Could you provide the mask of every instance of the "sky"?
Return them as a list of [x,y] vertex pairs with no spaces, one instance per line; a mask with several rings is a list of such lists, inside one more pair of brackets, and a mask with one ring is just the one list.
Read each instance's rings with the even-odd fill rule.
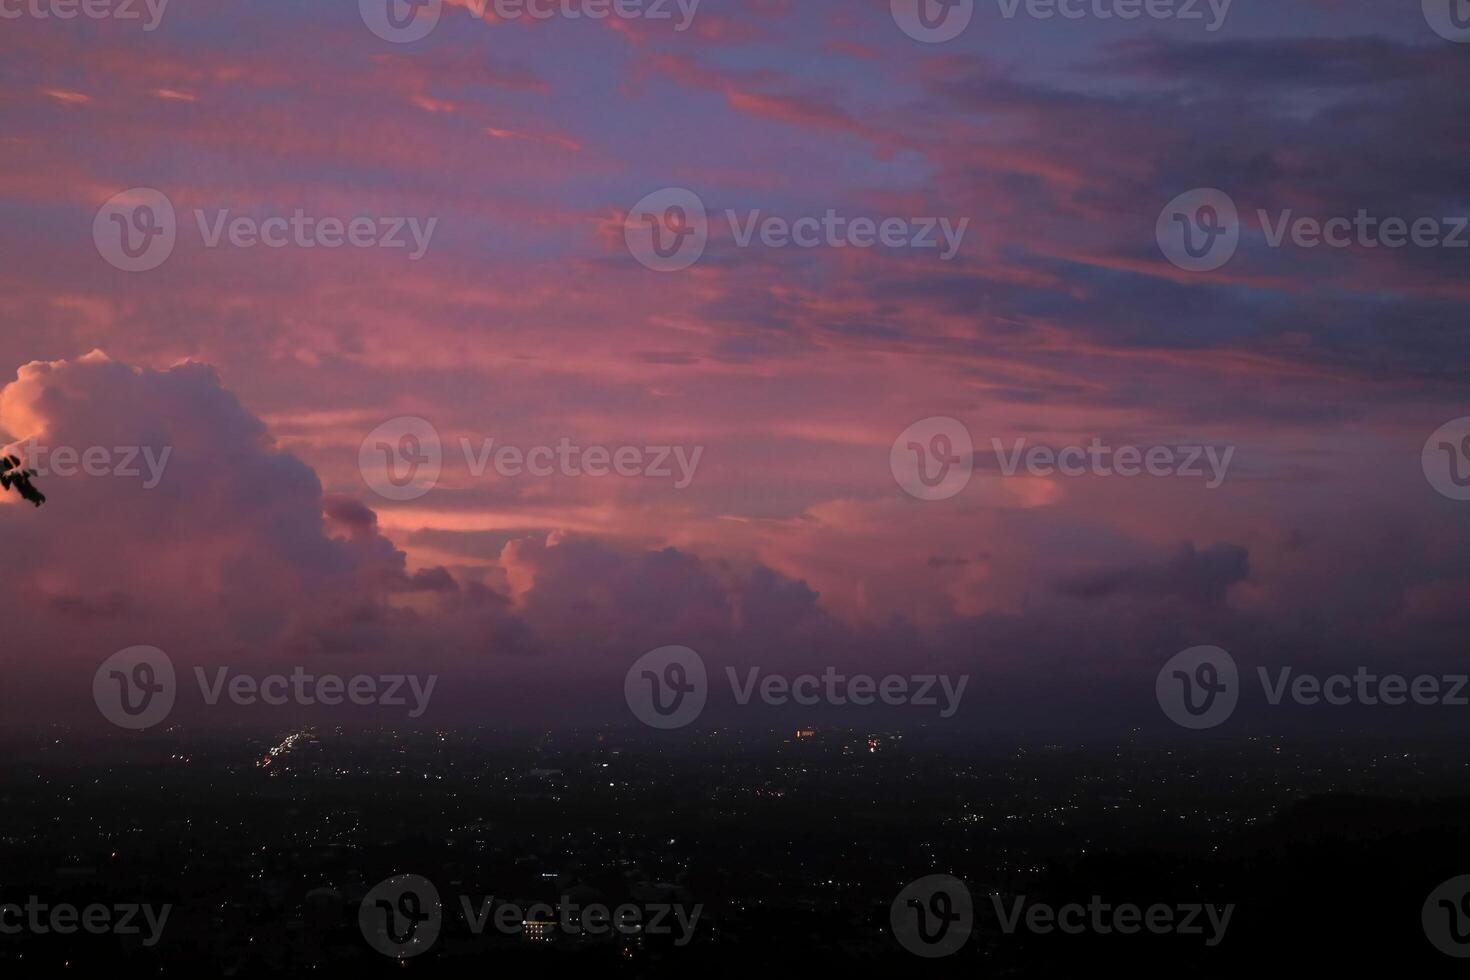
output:
[[[1114,0],[1075,2],[1073,19],[1000,0],[973,0],[963,31],[939,41],[890,0],[718,0],[658,6],[671,16],[513,17],[515,9],[447,0],[417,41],[395,36],[383,4],[179,1],[62,19],[55,0],[0,0],[0,444],[108,452],[37,478],[46,506],[0,496],[6,715],[21,722],[94,717],[92,673],[114,650],[155,645],[181,667],[439,673],[441,720],[511,725],[628,722],[623,675],[646,650],[687,645],[720,671],[946,673],[972,678],[964,724],[980,727],[1168,725],[1153,701],[1155,674],[1178,651],[1209,643],[1242,664],[1441,673],[1462,661],[1470,609],[1470,505],[1432,461],[1468,429],[1465,221],[1470,201],[1470,49],[1432,0],[1250,0],[1189,6],[1201,16],[1102,17]],[[1194,456],[1200,475],[1068,474],[1010,462],[1014,449],[1096,446]],[[538,476],[489,454],[558,446],[627,449],[628,475],[556,462]],[[1336,248],[1294,224],[1363,214],[1426,224],[1424,238],[1393,247],[1354,227]],[[1170,229],[1208,234],[1224,200],[1234,209],[1227,262],[1202,270]],[[372,463],[385,449],[417,460],[433,443],[440,472],[400,488]],[[153,231],[164,201],[173,218],[139,269],[118,237]],[[959,466],[935,489],[917,477],[924,452]],[[654,235],[702,247],[670,259],[647,249]],[[362,244],[345,243],[317,222],[357,220]],[[802,246],[768,222],[815,218]],[[892,241],[856,230],[893,220]]]

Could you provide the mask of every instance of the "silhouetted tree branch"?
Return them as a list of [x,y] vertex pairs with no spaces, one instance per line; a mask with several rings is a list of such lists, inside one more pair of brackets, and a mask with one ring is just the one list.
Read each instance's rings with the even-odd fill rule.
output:
[[0,457],[0,489],[8,490],[14,487],[22,498],[40,507],[47,498],[33,486],[30,478],[36,475],[36,471],[21,468],[21,460],[13,455]]

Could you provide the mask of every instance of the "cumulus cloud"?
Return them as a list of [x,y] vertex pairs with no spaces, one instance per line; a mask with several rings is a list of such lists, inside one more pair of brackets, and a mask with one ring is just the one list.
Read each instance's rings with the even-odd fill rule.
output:
[[[72,701],[90,689],[91,669],[114,650],[137,643],[160,646],[184,666],[223,664],[273,670],[292,663],[332,670],[449,670],[482,687],[531,685],[538,671],[556,669],[574,691],[579,670],[611,682],[638,651],[672,641],[727,649],[745,635],[791,644],[790,635],[826,623],[812,591],[760,567],[743,573],[672,548],[649,550],[557,533],[528,535],[505,544],[500,559],[509,592],[436,566],[410,569],[405,554],[381,532],[376,513],[357,498],[325,493],[313,468],[276,445],[268,431],[203,363],[183,363],[161,370],[132,367],[96,351],[75,360],[27,363],[0,393],[0,422],[12,449],[39,467],[50,502],[41,509],[0,504],[0,535],[23,566],[0,603],[13,640],[0,656],[29,679]],[[146,486],[148,458],[164,461],[155,486]],[[91,470],[69,460],[86,459],[93,449]]]
[[[215,662],[228,657],[272,657],[294,649],[329,647],[344,625],[389,615],[385,599],[395,591],[411,591],[433,581],[407,574],[404,555],[376,531],[374,515],[359,504],[325,498],[315,472],[301,460],[276,448],[264,425],[224,388],[215,370],[200,363],[182,363],[164,370],[136,369],[96,351],[73,361],[31,362],[0,393],[0,423],[12,448],[37,468],[50,500],[39,511],[0,505],[0,532],[10,552],[23,557],[26,574],[13,580],[4,599],[7,621],[67,670],[99,661],[117,647],[140,643],[172,647],[185,662]],[[10,660],[23,648],[10,645]]]
[[[49,502],[39,510],[0,496],[0,530],[10,570],[0,604],[8,640],[0,649],[17,720],[33,717],[96,718],[89,700],[92,670],[113,651],[140,643],[164,648],[186,674],[195,666],[227,665],[248,670],[442,674],[433,721],[491,724],[628,723],[621,684],[628,665],[649,648],[684,644],[702,652],[719,686],[726,668],[784,673],[945,673],[975,677],[961,724],[1015,726],[1050,718],[1065,704],[1068,723],[1084,726],[1123,712],[1151,713],[1151,673],[1172,652],[1201,642],[1228,646],[1245,666],[1286,660],[1425,666],[1451,659],[1467,575],[1465,535],[1448,538],[1431,518],[1404,517],[1369,534],[1342,535],[1358,510],[1388,514],[1404,486],[1361,487],[1359,498],[1307,508],[1287,541],[1264,538],[1246,513],[1237,531],[1208,546],[1149,547],[1146,534],[1094,523],[1106,493],[1162,493],[1152,487],[1066,489],[1040,507],[979,506],[951,511],[899,550],[891,533],[905,509],[827,508],[801,523],[807,538],[786,538],[791,568],[819,553],[832,565],[823,576],[894,593],[866,615],[840,617],[815,583],[737,549],[658,544],[602,535],[537,529],[512,533],[483,564],[451,568],[412,562],[361,498],[324,491],[315,469],[277,445],[266,427],[201,363],[139,369],[96,352],[76,359],[27,363],[0,393],[0,425],[12,450],[36,455]],[[166,461],[155,486],[146,486],[145,451]],[[709,721],[731,720],[729,697],[712,699]],[[56,462],[63,447],[74,450],[76,472]],[[985,549],[961,546],[982,531]],[[898,605],[923,614],[882,613]],[[915,564],[933,577],[914,580]]]

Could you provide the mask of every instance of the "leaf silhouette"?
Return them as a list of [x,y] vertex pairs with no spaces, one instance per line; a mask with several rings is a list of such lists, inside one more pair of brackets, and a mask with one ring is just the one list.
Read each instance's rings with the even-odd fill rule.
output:
[[8,490],[14,487],[23,499],[39,507],[45,502],[46,498],[31,482],[31,477],[36,476],[36,471],[22,468],[20,459],[13,455],[0,457],[0,489]]

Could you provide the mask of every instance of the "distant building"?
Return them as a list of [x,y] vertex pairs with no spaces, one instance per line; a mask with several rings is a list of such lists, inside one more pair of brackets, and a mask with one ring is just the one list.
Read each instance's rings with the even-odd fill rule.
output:
[[522,923],[522,937],[524,942],[540,944],[552,942],[556,939],[557,923],[554,913],[548,913],[538,914],[538,910],[532,908]]

